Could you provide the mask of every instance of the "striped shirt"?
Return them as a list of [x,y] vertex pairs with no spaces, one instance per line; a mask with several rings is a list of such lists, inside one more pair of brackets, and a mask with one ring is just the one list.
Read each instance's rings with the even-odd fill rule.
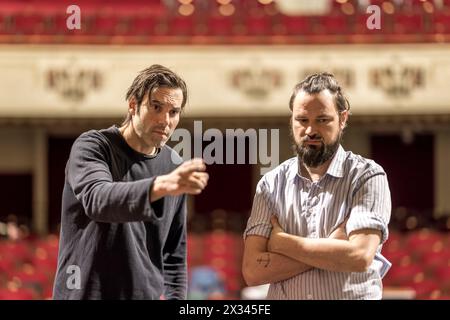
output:
[[[272,229],[270,219],[272,214],[276,215],[281,226],[287,233],[309,238],[326,238],[349,216],[346,226],[347,235],[356,230],[365,229],[381,230],[383,244],[388,237],[388,224],[391,212],[391,204],[390,193],[386,175],[382,167],[373,161],[346,151],[340,145],[325,175],[315,182],[310,181],[299,174],[299,161],[297,157],[291,158],[263,176],[258,183],[251,213],[243,236],[257,235],[269,238]],[[271,284],[267,298],[274,299],[382,299],[382,279],[383,267],[381,252],[382,245],[380,244],[372,264],[366,272],[337,272],[314,268],[286,280]]]

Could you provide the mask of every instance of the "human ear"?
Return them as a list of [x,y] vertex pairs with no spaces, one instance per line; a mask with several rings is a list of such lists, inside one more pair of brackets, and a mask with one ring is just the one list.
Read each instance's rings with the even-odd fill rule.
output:
[[346,110],[341,112],[340,111],[339,118],[339,123],[340,127],[342,130],[347,126],[348,114],[348,110]]
[[129,104],[128,108],[128,112],[132,115],[134,115],[136,113],[137,109],[137,102],[135,98],[133,97],[131,97],[128,102]]

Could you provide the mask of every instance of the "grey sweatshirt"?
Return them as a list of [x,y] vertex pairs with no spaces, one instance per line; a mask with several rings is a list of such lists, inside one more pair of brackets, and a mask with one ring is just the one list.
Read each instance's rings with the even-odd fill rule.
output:
[[134,151],[125,141],[115,125],[110,128],[98,131],[92,130],[83,134],[74,142],[66,168],[66,176],[62,199],[62,209],[58,265],[53,294],[53,299],[159,299],[162,294],[167,299],[185,299],[187,286],[186,255],[186,196],[167,196],[150,204],[149,195],[155,177],[171,172],[176,166],[171,159],[179,156],[168,146],[162,147],[156,156],[148,156]]

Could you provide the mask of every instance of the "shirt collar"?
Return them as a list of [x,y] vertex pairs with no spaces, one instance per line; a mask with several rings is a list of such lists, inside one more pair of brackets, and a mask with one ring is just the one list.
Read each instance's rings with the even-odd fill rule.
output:
[[[344,175],[344,163],[346,155],[345,151],[340,144],[327,170],[326,174],[333,176],[337,178],[342,178]],[[290,168],[289,173],[289,179],[294,179],[297,177],[301,177],[300,170],[300,161],[297,155],[293,164]]]
[[326,173],[327,174],[333,176],[337,178],[342,178],[344,175],[344,162],[346,154],[346,153],[341,145],[340,144],[330,164]]

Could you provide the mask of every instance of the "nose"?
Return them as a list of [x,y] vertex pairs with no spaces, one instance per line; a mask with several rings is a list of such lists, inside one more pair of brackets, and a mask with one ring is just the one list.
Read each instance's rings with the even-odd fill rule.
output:
[[305,134],[310,136],[315,134],[316,132],[316,128],[311,124],[309,125],[308,125],[305,131]]
[[170,117],[169,112],[161,112],[158,116],[157,120],[158,124],[166,126],[169,125]]

